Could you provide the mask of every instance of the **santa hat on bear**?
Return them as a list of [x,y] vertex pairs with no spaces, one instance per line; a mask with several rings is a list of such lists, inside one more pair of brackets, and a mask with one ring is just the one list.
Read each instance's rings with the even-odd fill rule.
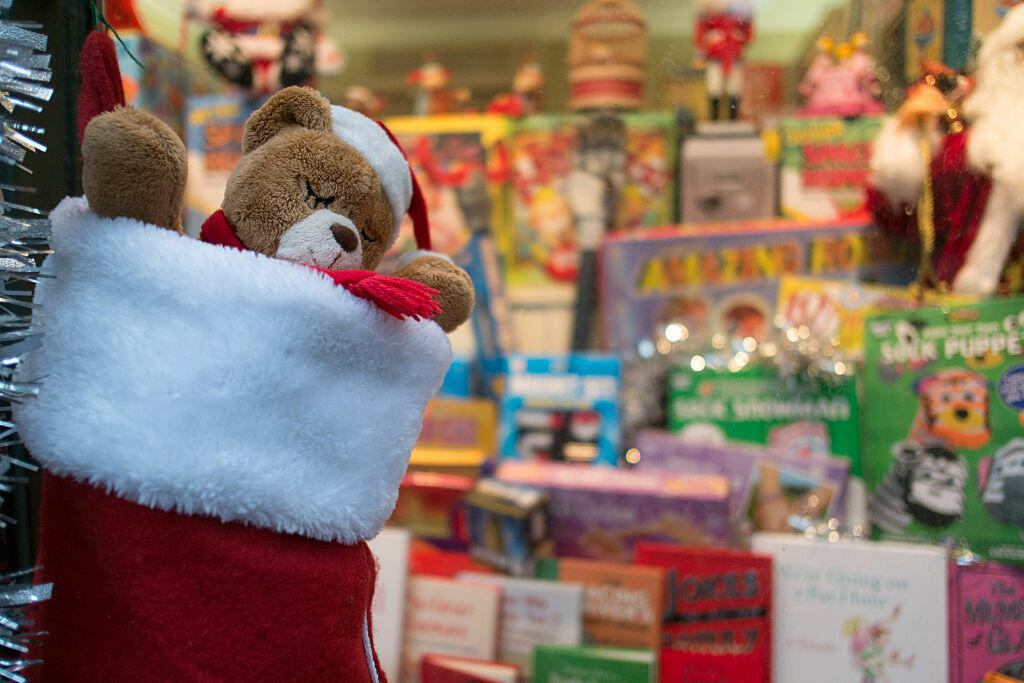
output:
[[431,246],[427,207],[418,183],[401,147],[393,135],[383,124],[342,106],[332,105],[333,131],[337,137],[357,151],[377,172],[394,218],[394,222],[389,246],[393,246],[398,237],[403,217],[408,213],[413,223],[415,239],[419,250],[430,252]]

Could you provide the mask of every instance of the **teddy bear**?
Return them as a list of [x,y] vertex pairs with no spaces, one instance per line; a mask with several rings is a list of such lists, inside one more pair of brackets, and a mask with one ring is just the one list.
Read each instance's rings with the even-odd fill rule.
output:
[[15,408],[21,437],[44,468],[40,515],[39,580],[55,584],[39,618],[43,640],[41,680],[339,680],[376,683],[386,680],[374,650],[371,608],[377,562],[367,546],[391,514],[426,405],[439,388],[452,357],[446,332],[467,319],[474,299],[469,277],[448,259],[428,252],[415,254],[393,277],[373,273],[409,212],[421,247],[430,248],[422,198],[400,148],[383,126],[329,102],[312,89],[293,87],[273,95],[245,124],[242,156],[229,180],[222,208],[207,220],[199,240],[181,234],[181,216],[186,169],[184,144],[165,124],[146,112],[119,107],[88,122],[82,144],[84,197],[65,198],[51,214],[52,236],[35,302],[46,313],[32,322],[43,341],[17,370],[20,378],[45,377],[37,396]]

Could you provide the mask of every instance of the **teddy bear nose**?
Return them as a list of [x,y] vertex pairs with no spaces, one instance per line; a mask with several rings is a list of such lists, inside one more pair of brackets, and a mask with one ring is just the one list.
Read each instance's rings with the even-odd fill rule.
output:
[[331,226],[331,231],[335,239],[341,247],[344,252],[350,253],[356,250],[359,245],[359,240],[353,230],[346,226],[339,224],[335,224]]

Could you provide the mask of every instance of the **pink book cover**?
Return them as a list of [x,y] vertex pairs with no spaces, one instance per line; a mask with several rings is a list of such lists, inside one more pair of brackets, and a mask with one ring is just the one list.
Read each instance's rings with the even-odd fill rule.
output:
[[1019,679],[1024,677],[1024,569],[1005,566],[997,563],[981,563],[967,566],[951,565],[949,574],[950,590],[950,683],[979,683],[989,671],[994,671]]

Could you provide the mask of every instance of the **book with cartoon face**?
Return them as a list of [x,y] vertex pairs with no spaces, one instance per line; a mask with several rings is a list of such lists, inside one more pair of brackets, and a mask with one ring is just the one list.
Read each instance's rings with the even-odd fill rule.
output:
[[861,683],[865,681],[917,682],[947,680],[947,647],[946,554],[941,548],[887,543],[847,542],[834,543],[797,536],[758,533],[752,537],[752,549],[773,556],[774,564],[773,680],[791,683],[818,683],[826,672],[829,683]]
[[991,671],[1014,678],[1006,680],[1024,679],[1024,613],[1020,610],[1024,596],[1024,569],[988,562],[970,565],[950,565],[949,571],[950,629],[950,683],[975,683]]

